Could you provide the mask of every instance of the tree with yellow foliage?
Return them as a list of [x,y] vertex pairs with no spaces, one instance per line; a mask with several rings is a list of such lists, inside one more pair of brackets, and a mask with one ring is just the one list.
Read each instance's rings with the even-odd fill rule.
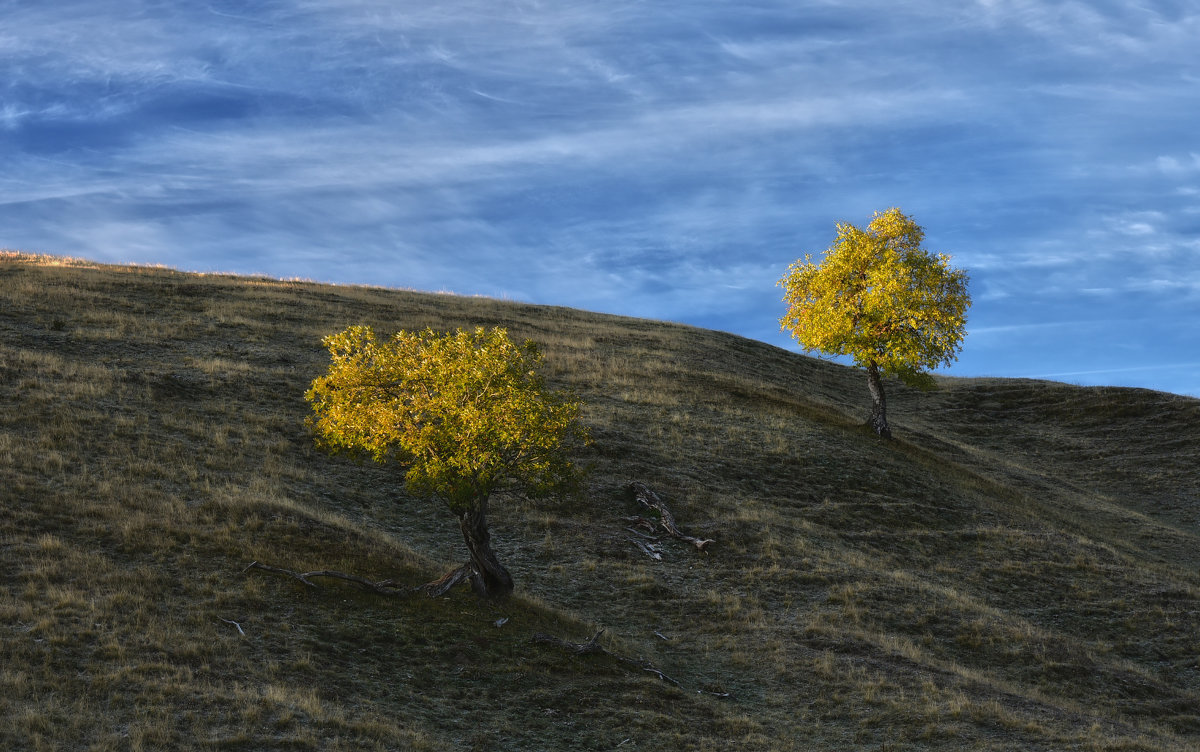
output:
[[469,554],[468,562],[427,587],[435,595],[466,579],[481,597],[504,597],[513,590],[513,579],[491,548],[486,516],[490,500],[499,493],[543,495],[572,488],[581,476],[567,454],[572,442],[586,440],[586,431],[579,423],[580,402],[548,389],[536,369],[542,356],[533,341],[515,345],[502,327],[449,333],[399,331],[386,341],[379,341],[369,326],[353,326],[323,340],[333,359],[327,374],[314,380],[306,396],[314,409],[308,423],[325,449],[363,453],[378,461],[404,467],[406,488],[413,496],[439,500],[457,517]]
[[881,375],[892,375],[913,386],[931,389],[934,380],[926,371],[955,361],[965,333],[966,312],[971,303],[966,271],[951,268],[949,255],[931,253],[921,247],[925,231],[896,207],[878,214],[864,230],[848,223],[837,224],[837,236],[818,265],[809,254],[791,265],[779,284],[784,288],[788,310],[780,322],[805,350],[848,356],[867,372],[872,408],[868,424],[881,437],[892,438],[886,415],[886,401]]

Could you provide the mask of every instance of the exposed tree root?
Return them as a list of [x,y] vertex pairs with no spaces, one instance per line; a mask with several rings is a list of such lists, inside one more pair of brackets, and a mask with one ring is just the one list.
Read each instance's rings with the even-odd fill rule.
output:
[[455,586],[465,581],[471,583],[473,588],[478,592],[479,588],[472,579],[477,576],[474,567],[469,563],[465,563],[444,575],[438,579],[417,587],[415,589],[431,597],[437,597],[443,595]]

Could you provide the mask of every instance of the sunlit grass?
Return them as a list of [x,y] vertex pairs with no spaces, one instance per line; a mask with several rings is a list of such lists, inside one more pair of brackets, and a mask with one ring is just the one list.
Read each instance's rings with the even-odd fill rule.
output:
[[[675,325],[474,298],[213,275],[6,254],[0,263],[0,747],[15,749],[764,749],[1190,750],[1200,735],[1200,456],[1200,401],[1158,393],[1006,380],[947,380],[937,393],[889,392],[895,443],[880,443],[862,428],[868,399],[862,374],[728,335]],[[395,472],[318,453],[304,427],[304,389],[327,365],[320,338],[355,322],[390,330],[500,325],[542,344],[551,381],[579,392],[596,442],[583,459],[594,467],[584,499],[496,503],[492,544],[517,581],[517,597],[502,605],[479,603],[464,589],[442,599],[376,597],[334,584],[318,589],[244,568],[254,560],[297,570],[334,569],[419,585],[463,559],[456,525],[439,510],[404,495]],[[636,548],[624,518],[637,512],[622,489],[636,478],[663,495],[686,532],[718,540],[706,555],[666,538],[658,562]],[[606,656],[571,656],[530,639],[538,631],[581,642],[603,627],[608,651],[657,667],[681,686]]]

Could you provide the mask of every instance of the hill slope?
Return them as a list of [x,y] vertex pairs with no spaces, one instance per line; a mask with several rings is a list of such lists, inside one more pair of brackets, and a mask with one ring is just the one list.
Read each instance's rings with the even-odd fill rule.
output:
[[[482,299],[121,267],[11,254],[0,258],[0,746],[15,749],[427,749],[431,750],[698,749],[1188,750],[1200,744],[1200,401],[1161,393],[1012,380],[947,380],[929,395],[889,386],[895,442],[881,443],[861,428],[866,388],[860,373],[731,335],[654,322]],[[329,583],[317,589],[246,567],[252,560],[297,570],[335,569],[417,585],[463,558],[455,523],[434,506],[403,496],[396,472],[315,452],[303,424],[305,387],[326,365],[321,336],[360,321],[380,329],[502,325],[543,345],[552,382],[578,390],[595,437],[587,498],[547,504],[499,503],[493,515],[494,547],[517,579],[517,596],[501,606],[477,602],[465,588],[440,599],[379,597]],[[659,562],[635,546],[625,485],[641,479],[667,500],[685,532],[717,540],[708,556],[664,538]],[[602,627],[606,654],[577,655],[532,637],[541,632],[580,644]]]

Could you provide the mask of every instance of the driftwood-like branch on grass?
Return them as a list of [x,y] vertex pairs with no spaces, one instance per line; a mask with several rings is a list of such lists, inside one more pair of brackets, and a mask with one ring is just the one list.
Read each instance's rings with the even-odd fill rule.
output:
[[598,640],[605,630],[600,628],[593,636],[583,643],[573,643],[548,634],[539,632],[534,634],[531,639],[535,642],[551,644],[574,655],[594,654],[598,653],[609,654],[599,643]]
[[255,561],[245,567],[243,572],[255,569],[291,577],[314,589],[319,587],[311,578],[331,578],[346,581],[357,585],[367,591],[375,594],[396,597],[406,596],[418,589],[404,587],[396,584],[391,580],[372,581],[359,576],[334,570],[318,570],[306,572],[298,572],[268,565]]
[[653,531],[660,527],[673,537],[695,546],[699,552],[707,553],[707,547],[716,541],[712,539],[701,539],[684,534],[678,527],[672,513],[663,501],[645,484],[635,480],[629,486],[629,490],[642,508],[656,515],[658,519],[657,527],[653,521],[646,518],[636,518],[639,524]]
[[656,561],[662,561],[661,549],[653,542],[632,538],[626,538],[648,556]]
[[610,652],[599,644],[599,639],[605,630],[601,629],[583,643],[570,642],[554,636],[543,633],[535,633],[532,638],[533,642],[547,643],[564,650],[573,655],[603,654],[613,658],[622,663],[634,666],[643,671],[653,674],[662,680],[672,684],[677,687],[681,686],[679,682],[653,666],[647,661],[633,659]]
[[373,581],[360,576],[333,570],[319,570],[304,572],[299,572],[254,561],[244,568],[243,572],[255,569],[290,577],[316,590],[320,586],[311,580],[315,578],[328,578],[337,579],[351,583],[370,593],[391,597],[403,597],[416,593],[420,593],[432,597],[441,596],[460,583],[469,581],[476,571],[469,562],[451,571],[434,581],[415,587],[402,586],[391,580]]

